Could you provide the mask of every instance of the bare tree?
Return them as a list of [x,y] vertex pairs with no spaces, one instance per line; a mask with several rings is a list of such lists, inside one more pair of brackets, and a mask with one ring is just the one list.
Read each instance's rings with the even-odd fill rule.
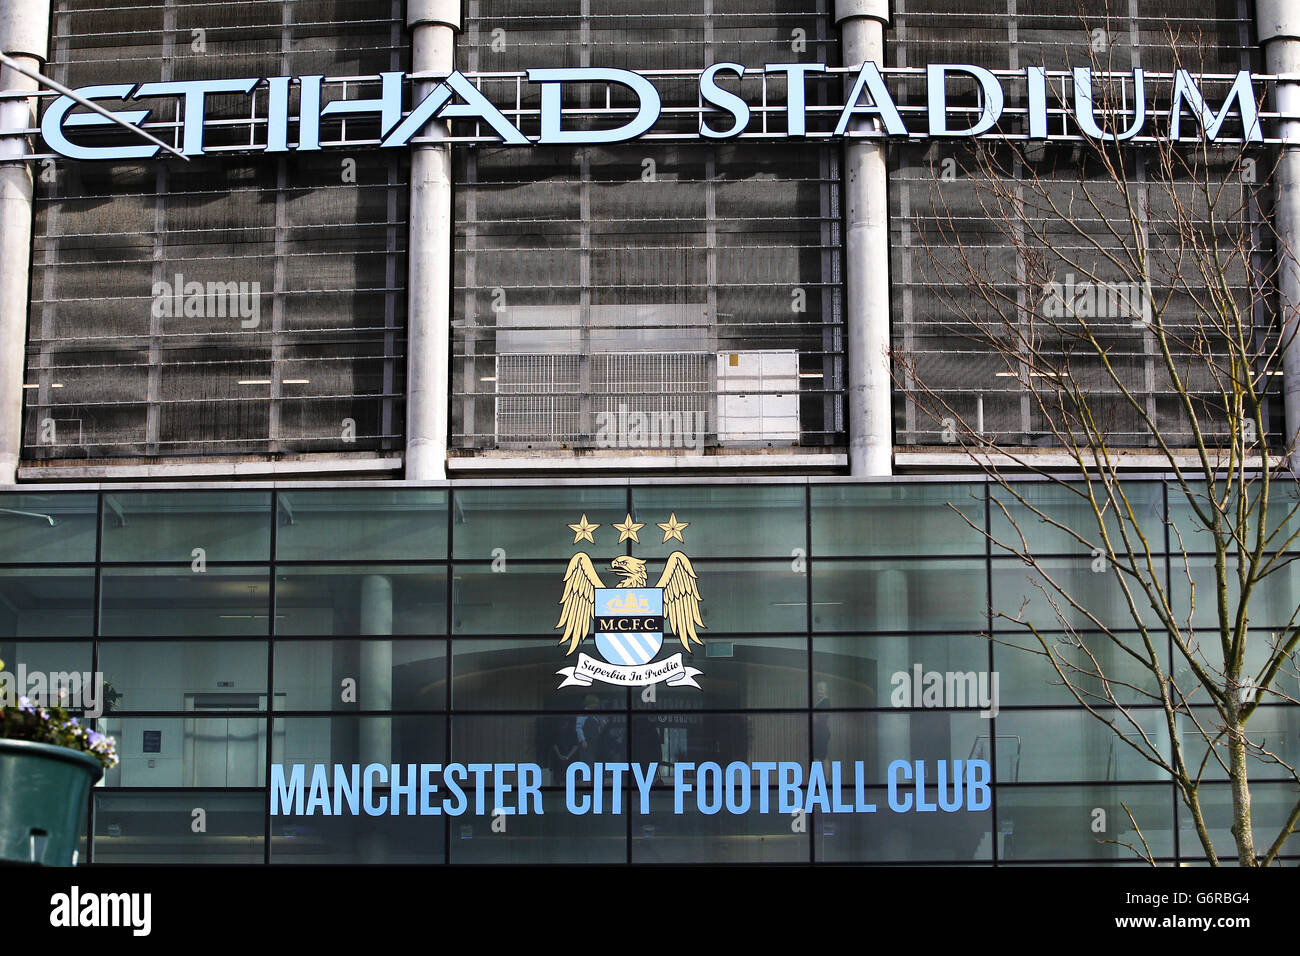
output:
[[[1012,137],[974,142],[956,183],[935,176],[929,210],[913,222],[948,316],[946,328],[995,361],[1008,400],[1027,407],[1037,434],[989,428],[966,394],[936,386],[915,353],[895,349],[893,366],[900,386],[991,480],[995,549],[1028,564],[1053,626],[1021,609],[994,608],[995,617],[1024,627],[1027,646],[1087,712],[1175,782],[1208,862],[1235,855],[1241,866],[1271,865],[1300,821],[1300,799],[1291,806],[1280,828],[1261,834],[1252,815],[1252,778],[1266,769],[1300,785],[1300,773],[1266,734],[1252,731],[1262,703],[1295,702],[1282,679],[1295,672],[1298,608],[1281,627],[1262,632],[1251,627],[1251,611],[1267,588],[1288,577],[1300,529],[1295,480],[1285,469],[1290,440],[1268,417],[1299,303],[1276,302],[1274,246],[1286,247],[1268,224],[1270,151],[1224,130],[1213,140],[1190,111],[1182,117],[1181,139],[1170,139],[1170,106],[1158,117],[1149,102],[1168,96],[1173,76],[1147,77],[1146,93],[1112,75],[1109,61],[1092,57],[1096,122],[1111,138],[1081,137],[1062,145]],[[1059,566],[1041,558],[1039,521],[1074,543],[1105,576],[1122,613],[1110,617]],[[1230,782],[1232,853],[1213,840],[1203,797],[1218,771]],[[1153,513],[1127,464],[1137,453],[1167,477],[1169,514]],[[1026,473],[1045,479],[1079,507],[1064,509],[1044,503],[1041,482],[1024,482]],[[1075,106],[1071,77],[1053,75],[1049,82],[1056,104]],[[1112,134],[1130,129],[1140,108],[1147,108],[1146,134],[1123,142]],[[1124,844],[1154,863],[1139,821],[1130,814],[1138,842]],[[1194,55],[1197,47],[1170,31],[1170,47]],[[1156,734],[1134,703],[1162,716]],[[1200,78],[1208,102],[1216,83]]]

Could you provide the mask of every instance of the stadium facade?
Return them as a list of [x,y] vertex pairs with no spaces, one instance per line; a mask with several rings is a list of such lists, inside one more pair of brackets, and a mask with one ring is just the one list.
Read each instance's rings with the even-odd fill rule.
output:
[[[674,0],[638,10],[603,0],[130,0],[0,0],[0,377],[0,659],[34,674],[103,674],[98,725],[119,738],[122,760],[95,792],[82,859],[98,862],[441,863],[606,862],[1131,863],[1125,804],[1160,861],[1198,860],[1202,851],[1174,785],[1074,701],[1005,615],[1088,631],[1086,614],[1065,621],[994,539],[1018,515],[1042,560],[1104,624],[1126,627],[1121,594],[1088,554],[985,479],[918,395],[924,389],[1046,470],[1068,463],[1018,378],[955,329],[933,248],[944,223],[1014,271],[1018,248],[994,229],[966,173],[975,141],[1001,119],[1050,156],[1064,196],[1090,174],[1079,159],[1080,112],[1049,102],[1048,86],[1100,55],[1114,72],[1146,77],[1152,125],[1133,129],[1134,151],[1167,134],[1155,114],[1214,129],[1222,145],[1280,157],[1271,207],[1240,206],[1285,239],[1299,220],[1285,75],[1299,73],[1300,9],[1287,2],[1131,3],[1103,18],[1053,0],[1024,13],[1013,0]],[[1114,313],[1117,340],[1161,435],[1191,445],[1144,320],[1150,290],[1057,277],[1027,309],[1082,302]],[[1173,594],[1211,573],[1210,545],[1176,539],[1191,515],[1157,475],[1132,484]],[[1300,348],[1287,349],[1261,419],[1281,445],[1300,419]],[[1257,594],[1251,620],[1264,631],[1291,627],[1300,577],[1287,570]],[[1163,471],[1151,433],[1117,411],[1108,431],[1136,470]],[[1295,788],[1265,772],[1254,790],[1257,820],[1281,826]],[[1295,765],[1300,727],[1295,705],[1268,705],[1258,717]],[[1229,844],[1229,789],[1223,773],[1204,784],[1212,834]],[[1026,482],[1022,495],[1049,514],[1079,517],[1068,489]],[[1135,701],[1128,714],[1157,744],[1167,732],[1160,709]],[[571,654],[557,640],[573,616],[602,636]],[[1275,302],[1300,301],[1300,271],[1281,268]],[[1286,315],[1259,315],[1261,337]],[[1179,83],[1195,52],[1195,89]]]

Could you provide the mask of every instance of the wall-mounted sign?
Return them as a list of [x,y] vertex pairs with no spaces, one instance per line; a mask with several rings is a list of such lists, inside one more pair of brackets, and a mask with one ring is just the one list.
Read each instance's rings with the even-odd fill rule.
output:
[[[1086,67],[1054,72],[1042,67],[997,71],[966,64],[931,64],[923,69],[883,69],[868,61],[852,70],[815,63],[775,63],[756,68],[724,62],[684,75],[680,71],[640,72],[606,68],[534,69],[516,74],[454,72],[445,78],[389,72],[373,77],[329,78],[319,75],[111,84],[83,87],[76,93],[103,106],[140,102],[144,108],[109,108],[123,122],[174,134],[177,147],[186,157],[221,151],[312,152],[330,146],[398,148],[417,143],[448,142],[519,146],[616,144],[639,139],[681,140],[1005,137],[1034,140],[1091,138],[1134,142],[1206,138],[1226,142],[1265,142],[1260,120],[1277,118],[1261,112],[1254,84],[1272,80],[1243,71],[1227,74],[1094,73]],[[83,110],[72,97],[59,96],[45,109],[39,131],[53,153],[80,160],[134,160],[156,157],[161,147],[133,139],[128,130],[104,143],[111,118]],[[209,97],[248,98],[246,118],[221,113],[222,143],[210,146],[207,135],[218,120],[209,114]],[[903,86],[924,79],[924,97],[904,95]],[[245,144],[229,134],[246,125],[250,134]],[[1124,91],[1114,102],[1099,93],[1100,88]],[[370,86],[377,95],[358,98],[355,91]],[[1019,102],[1008,106],[1008,90],[1015,90]]]
[[[656,661],[665,639],[665,620],[686,651],[693,653],[692,644],[703,645],[696,631],[704,627],[700,614],[701,599],[696,572],[684,551],[674,550],[655,586],[650,588],[646,561],[630,555],[618,555],[609,565],[620,577],[615,587],[606,587],[587,552],[573,555],[565,572],[560,618],[555,627],[565,630],[559,643],[568,645],[565,653],[572,655],[594,628],[595,646],[603,662],[580,652],[576,664],[557,671],[565,678],[560,687],[576,686],[589,687],[596,681],[625,687],[646,686],[664,682],[673,687],[700,687],[694,680],[702,672],[685,664],[681,653]],[[639,531],[645,526],[627,515],[624,522],[613,526],[620,534],[619,543],[628,540],[639,543]],[[574,545],[583,540],[594,543],[593,534],[598,527],[583,514],[578,524],[567,526],[575,533]],[[674,538],[683,543],[682,533],[690,522],[679,522],[674,512],[667,523],[657,524],[664,532],[663,544]]]

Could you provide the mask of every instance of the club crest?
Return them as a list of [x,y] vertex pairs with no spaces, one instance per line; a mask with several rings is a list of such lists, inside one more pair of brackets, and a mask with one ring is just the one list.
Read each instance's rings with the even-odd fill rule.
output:
[[[601,578],[590,555],[581,551],[572,557],[564,575],[560,617],[555,627],[564,631],[559,643],[567,646],[565,653],[572,656],[590,635],[601,660],[579,652],[576,664],[556,671],[566,678],[559,686],[591,686],[595,681],[627,687],[666,683],[672,687],[700,687],[693,679],[702,672],[685,664],[682,652],[657,661],[667,633],[679,640],[687,653],[694,653],[693,645],[704,645],[697,632],[704,628],[700,614],[701,600],[697,576],[689,557],[681,550],[673,550],[653,587],[649,583],[650,570],[645,560],[625,554],[615,557],[608,566],[620,579],[610,587]],[[629,539],[639,543],[638,532],[643,526],[628,515],[623,523],[613,525],[621,534],[619,543]],[[674,513],[668,522],[657,525],[664,530],[664,543],[673,538],[683,542],[682,531],[690,523],[678,521]],[[585,513],[579,523],[568,527],[575,532],[574,544],[584,539],[594,544],[593,531],[600,526],[588,523]]]

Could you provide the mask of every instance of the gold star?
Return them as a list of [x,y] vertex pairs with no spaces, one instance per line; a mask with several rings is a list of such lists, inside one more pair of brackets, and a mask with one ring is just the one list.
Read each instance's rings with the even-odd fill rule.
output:
[[599,528],[600,524],[589,524],[587,517],[584,512],[581,518],[579,524],[571,524],[567,526],[575,532],[574,545],[584,539],[594,544],[594,540],[592,533],[595,529]]
[[620,532],[619,544],[629,538],[634,542],[639,543],[638,531],[644,527],[644,523],[634,523],[629,513],[623,523],[616,523],[612,526]]
[[681,531],[688,527],[690,523],[682,522],[678,522],[674,513],[671,513],[669,523],[657,523],[657,526],[664,531],[663,544],[674,538],[683,544],[684,542]]

